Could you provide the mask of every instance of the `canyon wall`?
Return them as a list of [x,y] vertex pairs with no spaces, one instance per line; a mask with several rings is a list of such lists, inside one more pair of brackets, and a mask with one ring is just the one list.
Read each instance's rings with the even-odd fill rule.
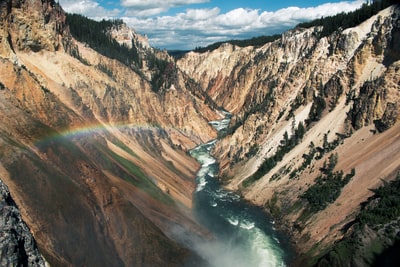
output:
[[[188,261],[196,258],[191,251],[175,241],[170,229],[178,224],[188,231],[204,235],[205,231],[195,222],[191,215],[192,195],[195,188],[194,174],[200,165],[185,152],[200,143],[215,138],[216,132],[207,122],[222,116],[207,105],[202,94],[196,95],[182,72],[176,71],[174,82],[155,91],[148,78],[154,70],[138,70],[102,55],[72,37],[66,21],[66,14],[55,1],[16,1],[7,0],[0,3],[0,142],[1,146],[0,175],[9,188],[44,257],[53,266],[122,266],[180,266]],[[128,37],[142,43],[140,52],[170,60],[167,54],[148,47],[143,39],[134,35]]]
[[[283,228],[292,233],[300,253],[315,255],[334,244],[345,235],[344,227],[354,220],[363,202],[373,195],[372,189],[382,185],[382,180],[393,180],[400,169],[400,141],[399,110],[400,90],[399,69],[400,63],[399,8],[393,5],[353,28],[341,29],[328,36],[321,37],[322,26],[307,28],[297,28],[282,34],[281,38],[260,47],[241,47],[225,44],[215,50],[202,53],[190,52],[178,61],[178,66],[197,81],[216,103],[233,113],[230,129],[225,137],[218,143],[214,153],[220,163],[220,177],[227,188],[240,192],[246,199],[261,206],[284,224]],[[345,175],[351,176],[338,188],[329,187],[329,178]],[[315,198],[312,194],[323,189],[336,196],[325,201],[323,196]]]
[[[112,59],[73,37],[67,16],[55,1],[8,0],[0,2],[0,176],[8,188],[42,255],[51,265],[128,266],[201,266],[202,260],[178,242],[171,229],[178,225],[186,231],[203,237],[208,235],[194,220],[191,213],[195,173],[199,166],[186,152],[198,144],[216,138],[217,134],[207,121],[223,118],[219,106],[233,114],[228,131],[222,135],[213,152],[220,164],[220,179],[228,189],[237,191],[252,203],[261,206],[279,222],[281,229],[290,232],[301,256],[295,264],[319,264],[307,260],[321,257],[322,252],[331,250],[345,238],[356,232],[354,225],[365,202],[375,193],[371,190],[396,178],[400,168],[400,126],[399,121],[400,79],[400,12],[398,6],[389,7],[354,28],[340,29],[327,36],[322,36],[322,26],[294,29],[283,34],[279,39],[259,47],[239,47],[227,43],[215,50],[202,53],[190,52],[176,62],[167,52],[151,48],[145,37],[139,35],[122,23],[107,29],[107,35],[138,53],[137,61],[128,63]],[[378,240],[389,244],[398,231],[389,231],[391,236],[382,237],[382,228],[366,227],[361,232],[369,234],[359,243],[370,244]],[[354,254],[354,260],[361,264],[368,262],[362,254]],[[384,224],[388,230],[396,221]],[[38,265],[43,264],[38,255]]]

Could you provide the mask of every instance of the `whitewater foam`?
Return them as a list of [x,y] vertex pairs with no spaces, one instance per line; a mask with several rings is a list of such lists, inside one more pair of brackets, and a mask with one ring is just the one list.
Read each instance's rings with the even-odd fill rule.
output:
[[237,226],[239,224],[239,220],[236,218],[231,218],[233,217],[229,218],[228,216],[227,221],[232,225]]
[[282,260],[282,252],[278,251],[276,246],[273,241],[270,237],[265,235],[265,233],[255,226],[251,231],[253,238],[252,248],[256,253],[260,261],[258,266],[285,266]]
[[240,227],[244,229],[249,230],[253,228],[254,228],[255,224],[254,222],[251,222],[244,220],[240,222]]
[[[280,242],[275,237],[271,237],[263,230],[265,226],[269,227],[269,223],[267,219],[259,225],[258,216],[249,212],[248,207],[242,204],[240,195],[222,188],[217,185],[216,181],[213,177],[217,176],[217,161],[209,154],[216,141],[216,139],[206,144],[201,145],[190,151],[191,155],[196,158],[201,165],[201,167],[197,175],[197,187],[196,191],[199,195],[198,202],[196,206],[202,219],[206,221],[210,230],[218,239],[213,242],[207,242],[203,244],[198,244],[200,253],[213,266],[228,266],[232,267],[253,266],[267,266],[272,267],[285,266],[284,261],[283,252],[279,245]],[[221,121],[215,121],[209,123],[219,131],[225,129],[229,123],[229,118]]]

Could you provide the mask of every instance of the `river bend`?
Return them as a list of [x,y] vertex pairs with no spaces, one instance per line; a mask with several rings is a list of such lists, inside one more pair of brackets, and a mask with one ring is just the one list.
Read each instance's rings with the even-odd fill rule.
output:
[[[215,240],[207,242],[203,244],[197,244],[196,249],[202,257],[206,259],[212,267],[227,266],[235,267],[278,266],[286,266],[291,254],[289,244],[286,237],[275,230],[273,221],[259,208],[252,205],[245,201],[238,194],[223,189],[217,178],[218,170],[218,164],[215,159],[209,154],[215,144],[216,140],[210,142],[199,146],[190,151],[191,156],[197,159],[201,165],[201,167],[196,177],[197,185],[196,191],[194,197],[194,212],[199,223],[206,227],[214,236]],[[224,120],[209,122],[219,131],[223,131],[229,124],[229,113]]]

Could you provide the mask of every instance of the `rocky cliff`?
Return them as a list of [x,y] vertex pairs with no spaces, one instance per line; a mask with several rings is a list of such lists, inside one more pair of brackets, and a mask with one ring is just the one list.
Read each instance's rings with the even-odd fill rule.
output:
[[[159,72],[156,67],[139,69],[103,55],[72,37],[65,13],[54,0],[42,1],[7,0],[0,3],[0,144],[0,175],[8,186],[42,253],[51,265],[60,266],[180,266],[193,257],[192,252],[176,242],[170,228],[177,224],[189,231],[203,235],[204,231],[194,221],[190,211],[195,172],[199,165],[185,153],[197,144],[215,137],[217,133],[206,121],[222,116],[205,104],[204,94],[198,94],[182,72],[174,69],[172,82],[151,83],[152,76]],[[139,53],[147,53],[142,58],[152,58],[157,62],[170,63],[168,55],[143,45]]]
[[1,259],[0,257],[1,266],[45,266],[45,262],[42,256],[38,250],[34,239],[27,225],[23,221],[19,211],[14,202],[6,185],[0,180],[0,211],[1,209],[0,219],[1,239],[0,243]]
[[399,7],[392,6],[353,28],[341,29],[328,36],[321,37],[322,26],[295,29],[282,34],[282,38],[258,48],[250,47],[243,48],[226,44],[215,50],[202,53],[191,52],[178,61],[178,66],[197,81],[216,103],[234,114],[227,135],[217,145],[214,154],[220,161],[220,174],[227,188],[238,191],[255,204],[262,206],[276,218],[280,218],[298,244],[299,252],[316,255],[342,238],[346,224],[353,221],[362,203],[373,194],[370,189],[378,187],[382,180],[393,180],[400,169],[399,125],[400,75]]

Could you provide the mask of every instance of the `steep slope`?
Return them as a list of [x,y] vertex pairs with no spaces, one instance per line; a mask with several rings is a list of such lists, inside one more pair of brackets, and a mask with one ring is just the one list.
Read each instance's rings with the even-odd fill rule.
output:
[[300,28],[284,33],[279,40],[269,43],[260,48],[241,48],[227,44],[213,51],[200,54],[191,51],[177,63],[187,74],[200,83],[216,103],[233,113],[231,128],[226,137],[217,144],[214,154],[220,160],[220,175],[228,188],[239,191],[249,200],[265,209],[282,222],[293,235],[300,253],[319,254],[343,236],[345,225],[354,220],[361,204],[373,194],[370,190],[382,184],[380,179],[393,180],[400,169],[399,125],[400,75],[399,6],[391,6],[356,27],[337,31],[326,37],[320,37],[321,27]]
[[189,231],[203,235],[204,231],[194,221],[190,212],[192,193],[194,189],[194,173],[199,165],[184,152],[199,143],[215,137],[217,132],[206,122],[221,116],[206,105],[204,96],[192,94],[182,73],[178,73],[176,82],[156,92],[146,76],[124,64],[101,55],[86,45],[78,42],[70,35],[65,15],[61,7],[52,0],[44,1],[7,0],[0,3],[1,15],[0,22],[0,176],[8,186],[43,255],[51,265],[96,266],[180,266],[192,256],[192,252],[177,243],[169,230],[173,225],[178,224]]

